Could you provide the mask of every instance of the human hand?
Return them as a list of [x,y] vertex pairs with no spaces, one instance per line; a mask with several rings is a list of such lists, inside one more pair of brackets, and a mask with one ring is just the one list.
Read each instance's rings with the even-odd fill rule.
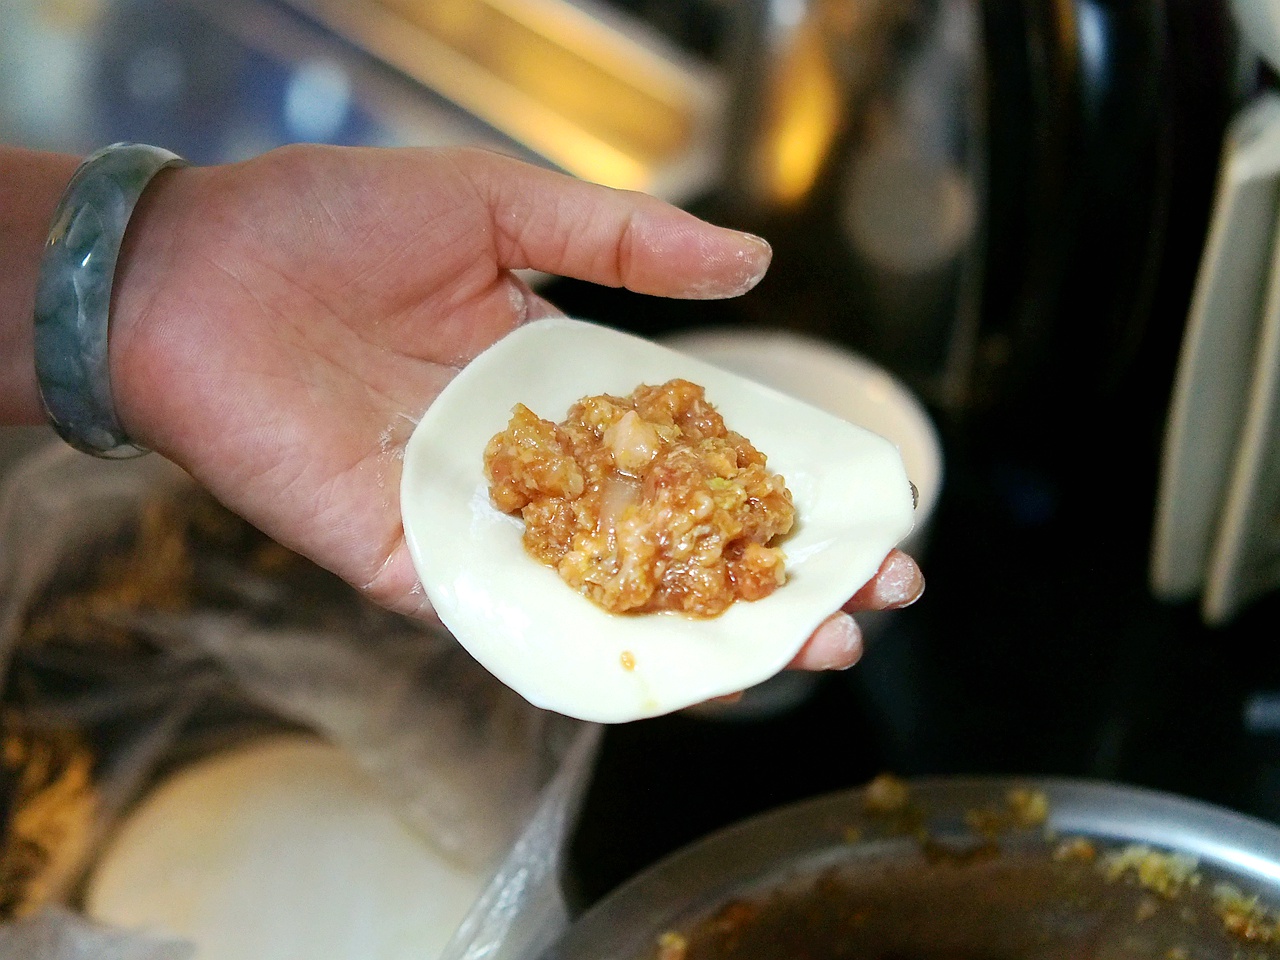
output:
[[912,557],[900,550],[896,549],[890,551],[873,578],[856,593],[840,612],[834,614],[820,625],[789,665],[789,669],[820,670],[846,669],[856,664],[864,652],[862,635],[853,613],[901,609],[914,603],[923,593],[925,583],[922,573]]
[[[133,216],[118,265],[112,307],[111,366],[118,415],[131,437],[182,465],[217,497],[277,540],[337,573],[381,604],[414,616],[429,612],[400,528],[399,483],[403,447],[422,412],[459,369],[498,338],[529,318],[555,313],[511,271],[529,268],[661,296],[711,299],[739,295],[754,286],[768,266],[770,251],[762,240],[709,225],[651,197],[602,188],[482,151],[366,150],[301,146],[275,151],[241,164],[165,171],[155,179]],[[855,624],[838,614],[821,627],[794,665],[814,669],[848,665],[861,652]],[[854,609],[875,609],[901,601],[905,555],[892,554],[876,578],[853,599]]]

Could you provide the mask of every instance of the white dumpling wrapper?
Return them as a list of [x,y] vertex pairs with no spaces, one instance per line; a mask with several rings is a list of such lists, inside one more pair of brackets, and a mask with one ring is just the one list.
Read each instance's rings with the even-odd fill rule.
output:
[[231,748],[186,765],[147,794],[115,834],[91,876],[85,896],[86,912],[99,921],[121,927],[154,930],[192,942],[197,960],[427,960],[439,956],[485,885],[484,875],[451,863],[405,822],[376,782],[339,748],[308,736],[283,734]]
[[[407,444],[400,494],[405,534],[419,577],[439,617],[474,658],[534,705],[584,720],[622,722],[662,714],[756,685],[784,668],[814,630],[875,574],[885,556],[913,527],[912,495],[900,454],[889,440],[769,388],[638,337],[582,321],[554,318],[523,325],[470,362],[432,403]],[[698,620],[678,613],[612,614],[595,605],[524,551],[521,519],[498,512],[489,498],[482,456],[489,439],[507,427],[514,406],[521,402],[542,418],[559,423],[573,404],[589,394],[630,395],[639,384],[661,384],[674,377],[701,384],[730,429],[742,434],[768,458],[768,468],[784,477],[796,503],[796,527],[783,541],[788,582],[763,600],[735,603],[719,617]]]

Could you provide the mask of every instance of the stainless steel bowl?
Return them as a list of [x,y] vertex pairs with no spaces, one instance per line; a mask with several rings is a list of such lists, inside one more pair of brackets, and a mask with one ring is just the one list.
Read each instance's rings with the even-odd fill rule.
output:
[[[1268,905],[1280,902],[1280,829],[1211,806],[1140,789],[1066,780],[941,779],[911,783],[906,805],[874,804],[865,789],[827,796],[776,811],[722,831],[679,852],[616,891],[579,920],[544,960],[646,960],[894,958],[898,960],[1023,960],[1027,958],[1158,958],[1162,960],[1254,959],[1280,947],[1280,917]],[[1047,800],[1047,818],[1040,822],[1036,805]]]

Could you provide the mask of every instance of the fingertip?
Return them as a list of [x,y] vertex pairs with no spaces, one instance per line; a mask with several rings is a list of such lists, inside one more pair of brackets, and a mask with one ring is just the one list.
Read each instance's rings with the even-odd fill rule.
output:
[[713,698],[705,702],[712,704],[727,705],[736,704],[743,699],[745,691],[738,691]]
[[788,668],[813,671],[844,670],[850,668],[860,660],[864,647],[861,629],[855,620],[845,612],[837,612],[822,622],[788,666]]
[[772,249],[767,241],[753,234],[712,224],[676,207],[653,198],[637,195],[626,198],[633,207],[616,239],[618,283],[635,292],[675,298],[701,300],[725,299],[742,295],[758,284],[767,271],[772,259]]
[[858,591],[844,609],[852,611],[891,610],[902,609],[916,602],[924,592],[925,579],[918,565],[911,556],[896,548],[888,554],[874,577]]
[[772,248],[766,240],[755,235],[725,228],[715,228],[715,239],[702,254],[703,268],[691,277],[685,287],[671,295],[686,299],[727,299],[743,295],[755,287],[764,277],[772,261]]

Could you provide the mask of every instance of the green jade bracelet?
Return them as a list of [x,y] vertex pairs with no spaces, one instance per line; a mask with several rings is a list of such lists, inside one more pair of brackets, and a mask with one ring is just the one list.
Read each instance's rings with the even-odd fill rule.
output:
[[132,212],[150,181],[162,168],[186,164],[181,157],[158,147],[120,142],[93,153],[76,170],[57,207],[43,253],[36,296],[34,354],[41,399],[54,429],[73,447],[99,457],[118,459],[140,455],[147,451],[132,442],[120,424],[113,401],[108,356],[109,315],[113,282],[120,248]]

